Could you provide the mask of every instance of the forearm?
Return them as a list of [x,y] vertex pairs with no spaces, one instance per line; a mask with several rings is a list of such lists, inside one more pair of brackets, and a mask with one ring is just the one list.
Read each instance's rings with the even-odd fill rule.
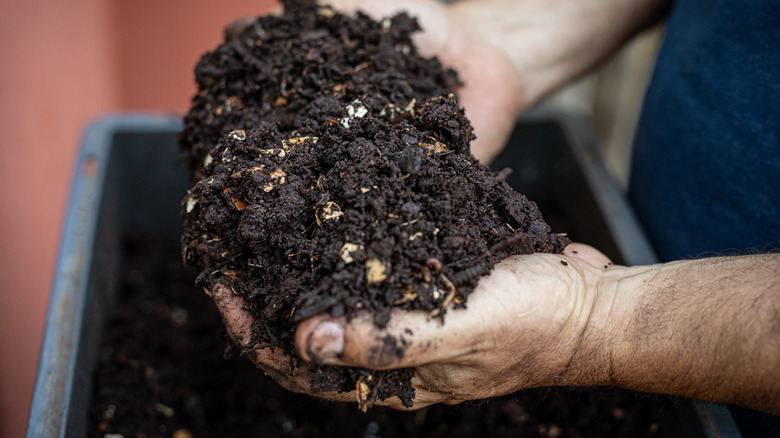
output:
[[611,345],[602,345],[609,357],[605,358],[610,365],[603,369],[600,382],[640,391],[678,395],[707,401],[726,402],[780,414],[780,254],[769,255],[713,258],[607,271],[602,286],[608,291],[609,303],[603,303],[592,320],[608,321],[609,326],[593,330],[591,346],[606,341]]
[[504,0],[466,0],[453,4],[452,11],[460,21],[462,30],[476,39],[484,40],[505,53],[515,67],[523,85],[519,99],[522,103],[521,108],[526,108],[556,89],[592,68],[622,45],[626,41],[662,18],[671,0],[642,0],[630,2],[618,0],[546,0],[526,1]]

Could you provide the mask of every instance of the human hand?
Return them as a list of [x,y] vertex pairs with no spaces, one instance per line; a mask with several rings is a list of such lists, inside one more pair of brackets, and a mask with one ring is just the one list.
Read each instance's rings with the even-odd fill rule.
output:
[[[600,276],[611,263],[603,254],[585,244],[570,244],[563,254],[542,254],[513,256],[497,264],[489,276],[482,278],[467,302],[468,309],[449,309],[443,324],[429,318],[426,312],[395,309],[386,328],[375,327],[369,314],[363,315],[349,322],[326,315],[318,315],[300,323],[296,332],[296,347],[302,358],[324,364],[379,369],[417,367],[412,382],[416,392],[413,410],[435,403],[455,404],[463,401],[493,397],[532,387],[593,384],[600,382],[608,371],[608,353],[593,350],[590,340],[603,337],[601,333],[585,333],[596,328],[588,323],[598,303],[601,309],[611,301],[608,291],[597,290]],[[403,340],[406,347],[402,358],[383,350],[383,341],[388,335]],[[396,400],[387,400],[392,407],[401,408]]]
[[417,19],[423,29],[413,37],[422,56],[437,56],[444,66],[456,70],[463,85],[456,92],[473,126],[477,139],[471,143],[471,151],[480,162],[488,163],[494,159],[505,145],[520,113],[528,104],[524,98],[519,75],[507,55],[485,34],[473,31],[466,15],[439,1],[433,0],[404,0],[389,2],[381,0],[326,0],[321,3],[329,4],[341,12],[349,14],[359,10],[378,20],[404,11]]
[[[326,364],[379,369],[417,367],[412,383],[416,391],[413,410],[435,403],[453,403],[502,395],[524,388],[544,386],[596,384],[610,368],[602,365],[609,355],[593,349],[591,339],[600,339],[602,334],[594,332],[594,325],[588,323],[596,308],[611,308],[611,294],[597,288],[600,276],[611,263],[603,254],[586,245],[570,244],[563,254],[537,254],[511,257],[498,264],[489,276],[482,278],[467,302],[468,309],[449,309],[443,323],[429,318],[427,312],[395,310],[386,328],[375,327],[371,315],[361,315],[349,322],[326,315],[317,315],[301,322],[295,336],[296,347],[302,359]],[[284,386],[298,392],[312,393],[310,386],[312,366],[292,367],[292,358],[279,349],[272,347],[253,352],[252,360]],[[213,294],[231,336],[241,346],[251,337],[251,317],[244,309],[242,299],[223,286]],[[382,352],[382,340],[389,335],[404,339],[407,345],[402,358]],[[313,393],[318,397],[355,401],[355,394]],[[398,399],[392,398],[376,403],[404,410]]]

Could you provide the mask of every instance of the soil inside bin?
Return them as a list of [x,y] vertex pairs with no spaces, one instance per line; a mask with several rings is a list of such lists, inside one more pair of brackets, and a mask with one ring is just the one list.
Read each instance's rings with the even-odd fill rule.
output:
[[[503,397],[455,406],[432,406],[416,412],[402,412],[376,406],[364,414],[355,409],[354,404],[326,402],[287,391],[265,376],[243,358],[223,359],[228,341],[219,335],[221,322],[214,305],[202,290],[193,285],[195,273],[182,267],[177,243],[147,236],[136,236],[125,238],[125,255],[122,271],[122,297],[104,338],[94,377],[92,400],[89,409],[89,436],[103,438],[108,434],[120,434],[124,437],[305,437],[518,437],[647,437],[660,435],[656,400],[631,393],[606,389],[595,391],[544,389],[523,391]],[[672,409],[667,400],[663,409]]]
[[[242,29],[229,32],[225,43],[203,57],[195,70],[199,89],[180,138],[198,181],[181,203],[186,231],[182,241],[184,259],[201,270],[197,283],[209,287],[222,282],[244,297],[256,321],[249,347],[278,345],[294,355],[293,330],[301,320],[322,312],[352,318],[360,311],[370,312],[378,326],[386,325],[392,308],[424,310],[444,321],[449,304],[463,308],[480,275],[489,273],[495,263],[511,255],[538,252],[562,252],[569,239],[551,231],[535,204],[509,187],[500,175],[479,164],[469,151],[473,130],[451,89],[457,85],[455,72],[443,69],[438,60],[419,57],[411,41],[411,33],[418,29],[416,22],[404,14],[378,23],[361,14],[350,18],[311,1],[285,1],[285,15],[260,18]],[[313,390],[354,391],[357,382],[371,382],[367,403],[397,395],[406,406],[413,405],[412,369],[378,371],[322,366],[313,376]],[[405,339],[388,339],[400,357]]]

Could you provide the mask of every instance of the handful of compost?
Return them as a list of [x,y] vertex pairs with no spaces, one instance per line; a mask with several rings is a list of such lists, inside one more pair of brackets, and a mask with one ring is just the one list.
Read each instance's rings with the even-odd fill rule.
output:
[[[359,13],[354,19],[309,1],[287,1],[284,15],[263,17],[230,34],[215,51],[205,54],[195,69],[198,87],[180,139],[196,182],[182,202],[185,231],[182,242],[184,260],[202,270],[197,281],[212,291],[220,288],[239,295],[252,318],[250,339],[241,339],[244,350],[277,349],[286,354],[294,369],[306,369],[293,348],[295,327],[306,318],[323,313],[350,319],[368,313],[380,328],[388,323],[392,309],[422,310],[444,323],[448,309],[464,307],[480,276],[489,273],[495,263],[511,255],[562,251],[568,239],[551,231],[536,207],[468,153],[473,130],[452,91],[458,84],[454,71],[443,69],[436,59],[421,58],[409,38],[417,23],[404,14],[378,23]],[[376,400],[397,396],[410,407],[415,394],[410,382],[414,369],[379,371],[328,366],[311,366],[313,391],[347,392],[355,389],[364,410]],[[384,339],[387,351],[403,356],[405,339]]]

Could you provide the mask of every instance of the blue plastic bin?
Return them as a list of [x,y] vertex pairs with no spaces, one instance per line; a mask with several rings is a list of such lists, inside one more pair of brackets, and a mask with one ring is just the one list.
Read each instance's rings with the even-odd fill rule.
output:
[[[105,324],[114,307],[118,289],[118,270],[121,264],[120,239],[124,230],[144,231],[177,240],[181,237],[180,201],[189,185],[184,167],[178,164],[176,135],[181,128],[180,118],[169,116],[123,115],[104,118],[91,124],[85,133],[73,183],[51,297],[47,324],[26,437],[86,437],[87,412],[97,351]],[[655,256],[622,193],[608,175],[599,156],[594,137],[585,121],[562,115],[540,115],[528,116],[519,124],[506,151],[495,161],[494,168],[512,167],[516,170],[507,181],[540,205],[543,213],[554,222],[558,218],[565,222],[571,238],[599,247],[615,261],[631,265],[655,262]],[[727,409],[715,405],[684,401],[659,412],[667,436],[740,437]]]

